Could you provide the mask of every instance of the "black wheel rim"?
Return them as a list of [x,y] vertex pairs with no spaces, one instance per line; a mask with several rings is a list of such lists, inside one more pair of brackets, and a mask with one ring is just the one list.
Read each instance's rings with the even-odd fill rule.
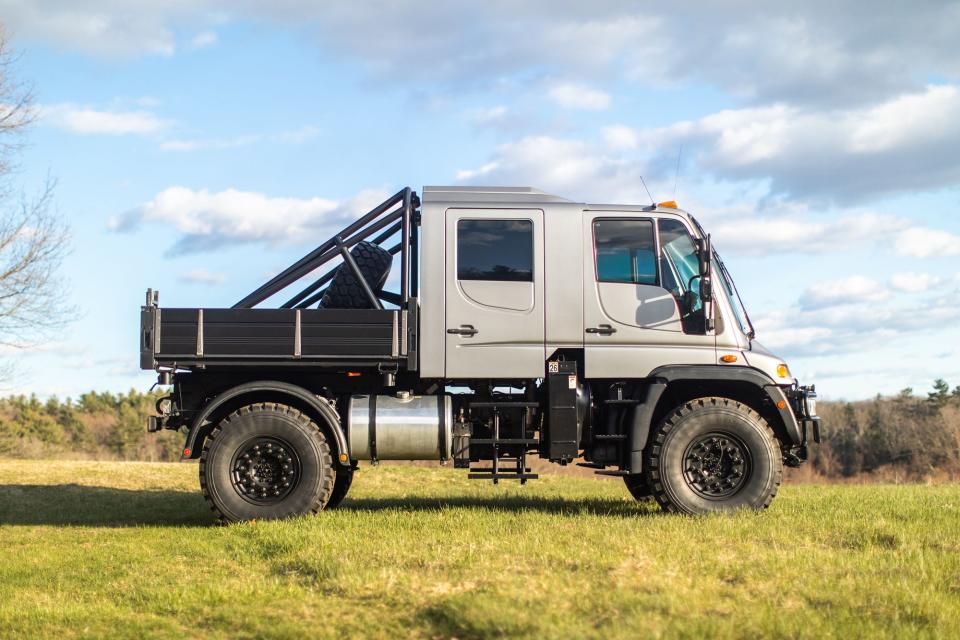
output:
[[254,504],[263,505],[278,503],[284,499],[297,485],[300,479],[301,465],[293,447],[285,441],[274,437],[255,437],[239,447],[231,463],[231,483],[240,496]]
[[689,487],[698,495],[709,500],[721,500],[733,496],[743,487],[750,475],[752,467],[752,458],[748,447],[737,437],[727,433],[716,432],[703,435],[695,439],[687,446],[684,456],[684,478]]

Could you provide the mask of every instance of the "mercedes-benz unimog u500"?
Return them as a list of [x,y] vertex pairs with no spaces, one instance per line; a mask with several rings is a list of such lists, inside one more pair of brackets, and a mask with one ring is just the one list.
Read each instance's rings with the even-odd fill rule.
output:
[[[573,202],[528,188],[425,187],[420,196],[406,187],[230,308],[161,308],[150,290],[141,313],[141,367],[158,371],[158,383],[172,386],[147,429],[185,431],[182,459],[199,459],[200,488],[222,521],[285,517],[337,507],[347,494],[360,460],[438,460],[469,469],[469,478],[532,480],[529,455],[561,464],[576,463],[606,475],[621,476],[636,499],[652,496],[667,510],[688,513],[766,507],[777,493],[784,465],[797,466],[806,458],[808,441],[820,441],[814,390],[797,384],[785,363],[759,345],[729,273],[698,222],[671,202],[648,206],[594,205]],[[399,276],[395,292],[385,289],[394,264]],[[297,283],[309,283],[301,291],[281,293]]]

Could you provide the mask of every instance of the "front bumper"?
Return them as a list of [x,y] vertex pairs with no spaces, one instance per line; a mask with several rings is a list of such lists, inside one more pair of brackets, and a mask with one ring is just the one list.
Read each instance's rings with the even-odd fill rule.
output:
[[804,446],[810,440],[817,444],[821,443],[821,420],[816,411],[816,402],[817,396],[815,385],[803,386],[797,385],[787,391],[787,395],[790,400],[794,413],[801,428]]

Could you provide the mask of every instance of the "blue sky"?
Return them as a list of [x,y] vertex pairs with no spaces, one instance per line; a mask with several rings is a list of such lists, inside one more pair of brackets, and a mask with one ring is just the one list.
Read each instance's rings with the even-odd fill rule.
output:
[[870,3],[868,11],[824,2],[703,4],[597,2],[363,3],[119,0],[0,0],[0,19],[20,56],[15,73],[33,86],[39,119],[30,132],[16,179],[29,194],[56,177],[56,206],[69,223],[74,241],[62,275],[78,316],[48,344],[3,356],[15,361],[17,374],[7,391],[66,396],[94,389],[147,388],[154,376],[137,370],[138,309],[147,286],[160,289],[162,306],[228,306],[326,237],[331,230],[400,187],[447,183],[531,185],[569,198],[594,202],[645,203],[641,174],[658,200],[673,198],[678,153],[681,158],[676,199],[706,225],[737,281],[763,343],[788,359],[795,374],[817,384],[826,398],[859,398],[912,386],[924,391],[936,376],[960,385],[960,49],[960,4]]

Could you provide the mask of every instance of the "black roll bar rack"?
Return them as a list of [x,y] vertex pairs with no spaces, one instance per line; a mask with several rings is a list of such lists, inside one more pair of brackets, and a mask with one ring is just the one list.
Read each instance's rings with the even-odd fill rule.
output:
[[[346,265],[361,284],[374,309],[383,309],[382,300],[407,310],[411,297],[416,297],[418,246],[416,213],[420,205],[420,198],[407,186],[355,221],[235,304],[232,309],[252,308],[339,256],[343,261],[331,267],[316,280],[284,303],[280,308],[305,309],[318,302],[325,292],[324,286],[330,282],[341,265]],[[379,246],[400,231],[400,242],[387,250],[392,255],[400,254],[400,294],[387,291],[375,292],[360,272],[349,251],[351,247],[383,229],[371,242]]]

